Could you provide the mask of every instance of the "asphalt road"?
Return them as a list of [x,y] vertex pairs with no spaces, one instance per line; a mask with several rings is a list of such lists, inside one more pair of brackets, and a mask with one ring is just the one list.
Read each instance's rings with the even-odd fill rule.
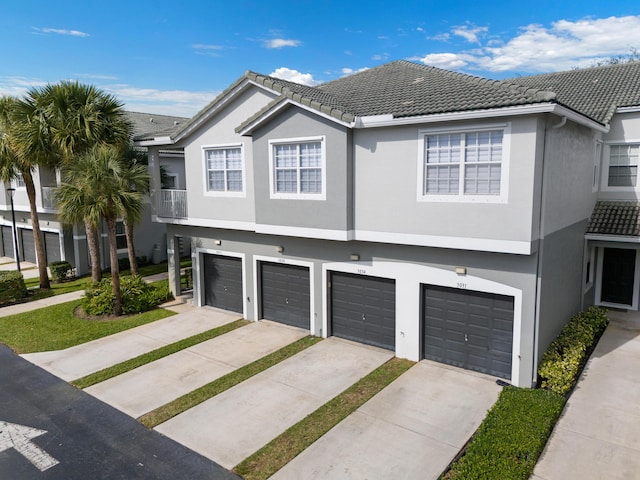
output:
[[94,479],[190,479],[224,480],[240,478],[211,461],[153,430],[148,429],[130,417],[90,396],[18,356],[7,347],[0,343],[0,479],[15,480],[53,479],[57,480]]

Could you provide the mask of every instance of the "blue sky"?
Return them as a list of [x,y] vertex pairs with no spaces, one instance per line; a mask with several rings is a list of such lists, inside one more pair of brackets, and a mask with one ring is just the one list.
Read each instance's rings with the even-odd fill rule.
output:
[[240,0],[215,1],[113,0],[108,2],[55,0],[16,0],[3,3],[0,16],[0,95],[21,95],[29,88],[69,78],[93,84],[116,95],[130,110],[162,114],[192,116],[247,69],[307,84],[317,84],[400,58],[495,79],[588,66],[598,59],[627,54],[634,48],[640,50],[640,4],[636,1],[557,1],[513,2],[374,0],[248,2]]

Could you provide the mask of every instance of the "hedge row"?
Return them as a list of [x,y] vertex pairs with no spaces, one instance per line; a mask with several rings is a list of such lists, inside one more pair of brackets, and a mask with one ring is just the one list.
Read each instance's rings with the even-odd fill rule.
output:
[[550,390],[561,395],[567,394],[573,387],[577,381],[580,370],[586,361],[587,356],[606,327],[608,323],[605,309],[591,306],[588,310],[578,313],[565,325],[556,339],[549,346],[543,356],[538,371],[542,388]]
[[[152,309],[171,298],[171,293],[168,286],[156,287],[145,282],[141,276],[121,276],[120,283],[122,299],[122,313],[126,314],[141,313]],[[111,277],[108,277],[97,283],[91,284],[85,291],[85,297],[82,305],[86,314],[96,316],[113,314],[113,309],[114,297],[112,293]]]

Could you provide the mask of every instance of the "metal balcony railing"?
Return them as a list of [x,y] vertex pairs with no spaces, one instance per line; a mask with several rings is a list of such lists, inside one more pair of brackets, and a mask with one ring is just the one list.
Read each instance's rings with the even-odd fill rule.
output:
[[157,214],[159,217],[172,218],[187,218],[187,190],[168,190],[164,189],[158,191],[158,201]]

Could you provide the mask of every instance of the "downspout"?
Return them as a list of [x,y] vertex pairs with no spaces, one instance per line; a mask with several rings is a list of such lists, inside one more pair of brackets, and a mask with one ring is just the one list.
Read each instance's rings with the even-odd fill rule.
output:
[[[537,381],[537,372],[539,340],[539,331],[541,303],[541,274],[543,256],[545,231],[546,192],[545,181],[546,172],[545,167],[547,139],[548,137],[548,126],[549,120],[546,120],[543,138],[542,157],[540,191],[539,233],[537,262],[536,269],[536,277],[535,298],[533,344],[532,385],[533,387]],[[551,126],[551,129],[558,129],[563,127],[567,121],[567,117],[564,115],[558,124]]]

